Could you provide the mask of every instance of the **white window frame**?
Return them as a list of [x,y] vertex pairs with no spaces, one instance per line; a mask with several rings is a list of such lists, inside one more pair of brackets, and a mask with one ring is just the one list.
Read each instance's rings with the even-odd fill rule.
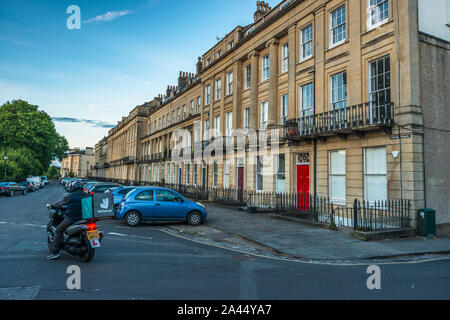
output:
[[197,187],[198,173],[198,164],[196,163],[194,163],[193,168],[193,186]]
[[223,165],[223,172],[224,170],[223,179],[223,188],[229,188],[230,186],[230,164],[226,162]]
[[221,86],[222,82],[221,79],[217,79],[215,85],[216,83],[215,88],[215,101],[217,101],[221,99]]
[[194,114],[194,100],[191,100],[190,103],[190,110],[189,114],[190,116]]
[[[369,205],[373,205],[377,201],[387,201],[387,189],[388,191],[387,182],[387,155],[385,145],[380,147],[370,147],[364,148],[364,200],[369,202]],[[379,177],[384,178],[384,195],[383,199],[374,199],[368,194],[369,190],[368,186],[372,183],[368,179],[372,177]],[[368,151],[373,150],[378,150],[383,154],[383,162],[381,161],[379,162],[381,169],[377,172],[368,172]]]
[[247,133],[250,128],[250,109],[249,107],[245,107],[243,111],[243,128],[245,133]]
[[225,131],[226,129],[225,135],[228,137],[230,137],[232,134],[233,129],[232,124],[233,116],[233,112],[230,111],[225,114],[226,126]]
[[[386,23],[389,21],[389,0],[381,0],[381,2],[377,4],[373,5],[370,4],[372,0],[367,0],[367,31],[377,28]],[[377,21],[376,23],[372,23],[372,13],[376,10],[382,5],[383,5],[386,4],[387,6],[387,17],[382,20]],[[379,13],[378,11],[378,15],[379,17]]]
[[282,58],[281,63],[281,72],[283,73],[288,71],[289,69],[289,49],[288,42],[281,47]]
[[205,92],[206,102],[205,100],[206,105],[210,105],[211,101],[211,85],[207,85],[205,88]]
[[[333,151],[329,151],[329,160],[328,181],[329,195],[330,201],[331,201],[335,204],[342,204],[342,205],[346,204],[346,154],[346,150],[331,150]],[[343,172],[332,172],[333,168],[332,159],[332,154],[335,153],[343,153],[344,155],[344,163],[343,168],[344,168]],[[339,198],[334,195],[332,191],[333,177],[344,177],[344,181],[343,185],[340,185],[340,189],[343,189],[344,193],[344,198]]]
[[260,108],[260,130],[265,130],[267,129],[268,121],[268,101],[265,101],[261,103]]
[[227,75],[227,95],[229,95],[233,94],[233,72],[229,72]]
[[210,129],[210,120],[208,119],[207,118],[204,122],[204,130],[205,138],[207,139],[211,138],[209,137],[210,131],[209,133]]
[[[347,107],[348,95],[348,85],[347,87],[348,82],[346,70],[341,72],[337,73],[330,76],[330,111],[343,110]],[[343,77],[343,83],[341,87],[339,88],[345,88],[345,100],[344,98],[340,100],[334,100],[335,98],[333,94],[333,92],[335,89],[333,85],[333,78],[338,76],[340,75],[344,76]],[[339,104],[345,102],[345,106],[341,108],[335,108],[335,105]]]
[[[306,61],[307,60],[313,57],[314,48],[313,35],[313,24],[309,24],[309,25],[300,30],[300,62]],[[311,28],[311,39],[306,42],[304,42],[304,31],[309,28]],[[309,55],[305,56],[304,55],[305,49],[304,49],[307,44],[311,43],[311,52]]]
[[281,95],[280,108],[280,125],[285,125],[288,119],[289,105],[289,101],[288,94],[283,94],[285,95]]
[[[347,29],[346,31],[347,25],[347,17],[346,19],[347,11],[346,6],[345,4],[330,12],[329,21],[329,47],[330,49],[340,45],[341,44],[342,44],[346,41],[347,37]],[[340,24],[333,28],[333,14],[338,11],[344,9],[344,22]],[[333,31],[342,26],[344,26],[344,38],[336,42],[333,42]]]
[[197,114],[200,114],[201,112],[201,96],[198,96],[197,99]]
[[244,87],[245,89],[249,89],[251,86],[251,64],[249,64],[245,67],[244,82]]
[[262,57],[261,66],[261,80],[262,82],[268,80],[270,76],[270,55],[268,54]]
[[[312,116],[314,111],[314,83],[311,82],[300,86],[299,89],[299,118],[303,118],[308,116]],[[311,86],[312,87],[311,94],[312,92],[311,101],[311,106],[306,107],[304,103],[304,98],[305,98],[304,94],[304,90],[306,87],[310,87]]]
[[[284,193],[286,188],[286,158],[285,154],[279,154],[275,156],[276,160],[276,192],[279,193]],[[280,158],[283,158],[283,162],[284,162],[282,167],[283,171],[281,169],[281,162]],[[279,181],[283,181],[282,186],[283,186],[280,190],[280,185]]]
[[[383,108],[387,104],[389,104],[392,97],[392,87],[391,68],[391,64],[390,55],[386,55],[379,58],[368,62],[368,94],[370,106],[369,111],[369,119],[371,123],[375,117],[375,112],[376,108]],[[384,86],[388,75],[390,80],[390,85],[382,88],[378,88],[375,90],[372,84],[372,77],[378,84],[378,79],[375,78],[381,75],[383,75]],[[377,95],[382,92],[383,92],[385,96],[385,105],[381,104],[379,100],[372,99],[372,95]],[[384,69],[382,73],[379,72],[378,67],[378,62],[383,59],[383,65]],[[376,62],[377,74],[372,74],[372,69],[371,65]],[[390,70],[386,71],[386,60],[389,60],[389,69]],[[386,97],[388,92],[390,98]]]
[[214,131],[215,137],[221,136],[220,135],[220,129],[221,131],[220,124],[220,120],[221,122],[220,116],[216,116],[214,119]]

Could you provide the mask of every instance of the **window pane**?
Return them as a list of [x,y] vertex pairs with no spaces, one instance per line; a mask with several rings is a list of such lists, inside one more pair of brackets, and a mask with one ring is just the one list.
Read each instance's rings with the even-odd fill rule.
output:
[[345,175],[346,171],[346,152],[344,151],[334,151],[330,153],[330,173],[333,174],[341,174]]
[[387,199],[387,179],[386,175],[375,175],[373,176],[369,175],[367,176],[366,177],[366,192],[365,192],[367,201],[386,201]]
[[149,190],[145,191],[136,196],[136,200],[147,201],[154,201],[154,199],[153,190]]
[[365,172],[367,174],[384,174],[384,176],[387,172],[386,148],[382,147],[384,148],[367,148],[365,153],[366,157],[366,161]]

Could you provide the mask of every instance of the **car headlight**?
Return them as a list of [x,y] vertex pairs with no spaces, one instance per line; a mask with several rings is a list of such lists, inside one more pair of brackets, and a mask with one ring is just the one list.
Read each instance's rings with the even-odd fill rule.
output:
[[197,202],[195,203],[203,208],[205,208],[205,206],[201,203]]

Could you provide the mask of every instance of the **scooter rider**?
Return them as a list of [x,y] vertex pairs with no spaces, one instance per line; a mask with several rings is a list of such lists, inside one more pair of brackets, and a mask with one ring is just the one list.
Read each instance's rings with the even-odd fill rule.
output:
[[82,207],[81,200],[89,195],[84,194],[83,186],[80,181],[73,185],[72,192],[64,197],[62,201],[53,205],[52,208],[56,208],[61,209],[62,205],[67,209],[63,212],[65,217],[63,221],[58,225],[55,232],[55,236],[51,253],[47,258],[49,260],[54,260],[60,257],[59,253],[63,239],[63,235],[65,230],[70,226],[76,222],[82,220]]

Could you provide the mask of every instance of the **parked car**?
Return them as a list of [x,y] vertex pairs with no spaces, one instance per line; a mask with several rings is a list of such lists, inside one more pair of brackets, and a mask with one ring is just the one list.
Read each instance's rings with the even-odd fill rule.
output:
[[131,191],[135,189],[136,189],[136,187],[130,186],[120,186],[122,187],[117,187],[111,188],[105,191],[105,193],[109,193],[108,192],[113,194],[114,204],[114,211],[115,211],[119,208],[120,204],[125,196]]
[[128,193],[124,198],[119,208],[116,212],[116,217],[121,220],[124,220],[127,225],[133,227],[138,226],[141,222],[148,221],[184,221],[193,226],[199,225],[205,222],[207,218],[207,213],[205,207],[201,204],[188,200],[178,193],[170,189],[157,187],[139,187]]
[[87,193],[90,194],[99,193],[103,193],[107,190],[114,187],[118,187],[120,186],[119,184],[109,183],[96,183],[93,185],[88,189],[86,189]]
[[87,193],[89,189],[90,189],[97,183],[99,182],[91,181],[93,182],[88,182],[82,186],[84,186],[84,192],[86,192]]
[[23,187],[14,182],[6,182],[4,183],[0,183],[0,195],[7,195],[11,197],[12,197],[16,194],[20,193],[24,195],[27,193],[26,189]]
[[39,187],[39,189],[43,188],[43,186],[42,181],[40,176],[29,176],[27,179],[27,181],[29,181],[33,183],[37,186]]
[[19,186],[21,186],[25,188],[27,192],[34,192],[35,190],[35,186],[32,182],[27,181],[19,183]]

